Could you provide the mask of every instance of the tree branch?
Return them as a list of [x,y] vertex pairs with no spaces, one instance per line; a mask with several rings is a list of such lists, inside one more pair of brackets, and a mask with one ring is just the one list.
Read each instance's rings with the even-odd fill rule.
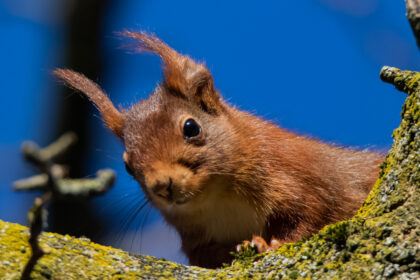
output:
[[418,47],[420,48],[420,0],[405,0],[406,4],[406,15],[409,21],[415,37],[416,38]]
[[413,71],[404,71],[393,67],[385,66],[381,69],[380,76],[381,80],[388,83],[392,84],[399,90],[409,94],[415,93],[420,91],[420,73]]

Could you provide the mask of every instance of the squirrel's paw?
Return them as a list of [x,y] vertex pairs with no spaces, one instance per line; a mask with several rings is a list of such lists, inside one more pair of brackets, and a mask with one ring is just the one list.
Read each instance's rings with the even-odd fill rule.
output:
[[277,248],[281,245],[281,243],[278,239],[272,238],[269,245],[261,236],[259,236],[253,235],[252,239],[251,241],[247,240],[243,241],[242,244],[237,245],[235,250],[239,253],[253,249],[254,249],[258,252],[256,253],[263,253],[261,252],[271,251]]

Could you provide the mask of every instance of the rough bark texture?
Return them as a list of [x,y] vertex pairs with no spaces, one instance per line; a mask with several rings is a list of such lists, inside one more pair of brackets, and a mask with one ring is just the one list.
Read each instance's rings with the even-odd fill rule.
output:
[[[171,278],[181,279],[210,278],[228,278],[319,279],[385,279],[389,278],[408,279],[419,279],[420,261],[420,130],[420,73],[404,71],[385,66],[381,73],[382,79],[395,85],[409,94],[403,107],[401,124],[394,132],[394,144],[381,168],[380,176],[367,200],[353,219],[327,226],[311,238],[298,243],[286,244],[275,251],[251,257],[243,257],[234,262],[231,266],[216,270],[204,269],[180,265],[146,256],[134,256],[120,250],[95,244],[86,239],[47,233],[41,234],[40,245],[47,253],[38,261],[31,275],[34,279],[99,279],[141,278],[148,279]],[[18,279],[31,254],[28,242],[28,229],[20,225],[0,221],[0,279]]]

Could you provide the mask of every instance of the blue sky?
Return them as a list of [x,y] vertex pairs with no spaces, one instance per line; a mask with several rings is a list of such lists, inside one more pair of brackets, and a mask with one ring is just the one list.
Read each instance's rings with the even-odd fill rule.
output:
[[[127,0],[112,2],[103,22],[101,52],[105,67],[101,76],[91,78],[101,84],[115,103],[126,107],[149,94],[161,79],[160,60],[154,56],[128,53],[120,47],[124,42],[113,33],[124,29],[145,30],[154,33],[178,51],[206,63],[214,76],[216,86],[229,102],[270,120],[292,131],[328,142],[360,148],[388,149],[392,143],[391,131],[399,125],[401,107],[405,97],[391,86],[380,81],[379,72],[383,64],[411,70],[419,70],[420,56],[405,15],[404,0],[352,0],[254,1],[141,1]],[[0,123],[0,219],[22,223],[35,194],[15,194],[10,189],[11,181],[32,174],[19,155],[20,143],[26,139],[33,139],[44,145],[52,140],[52,130],[58,110],[55,104],[60,87],[50,75],[50,70],[63,65],[63,54],[65,50],[63,12],[69,8],[64,1],[40,0],[35,3],[28,0],[0,0],[0,27],[2,38],[0,49],[1,66]],[[121,158],[123,147],[103,126],[94,107],[88,121],[91,125],[94,147],[88,157],[92,159],[85,174],[91,174],[100,168],[111,167],[117,171],[118,179],[115,188],[105,196],[97,199],[93,203],[104,211],[111,228],[104,242],[137,252],[142,248],[131,244],[136,233],[139,221],[135,221],[126,234],[126,241],[116,244],[112,228],[118,229],[127,213],[115,207],[105,207],[126,194],[140,192],[140,187],[125,173]],[[174,260],[185,261],[177,251],[177,242],[172,242],[171,249],[149,245],[157,243],[156,238],[171,240],[177,236],[162,224],[159,214],[152,210],[145,225],[142,252],[167,257]],[[128,208],[122,200],[118,205],[121,209]]]

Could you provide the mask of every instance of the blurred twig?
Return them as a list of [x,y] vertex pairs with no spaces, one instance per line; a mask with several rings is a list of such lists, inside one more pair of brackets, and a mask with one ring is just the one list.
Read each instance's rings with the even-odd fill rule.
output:
[[42,231],[43,225],[44,224],[43,217],[43,212],[45,203],[51,198],[51,193],[47,192],[40,198],[36,198],[34,204],[32,208],[28,214],[28,219],[30,231],[29,243],[31,247],[32,253],[31,257],[26,264],[23,272],[21,276],[21,280],[25,280],[30,279],[30,275],[35,265],[40,258],[46,253],[40,246],[38,242],[38,238]]
[[35,142],[25,142],[22,146],[22,152],[27,160],[36,166],[42,173],[29,178],[16,181],[13,185],[14,190],[24,191],[35,190],[41,190],[45,192],[41,198],[36,198],[33,206],[28,215],[30,234],[29,242],[32,249],[32,254],[26,265],[21,277],[22,280],[30,279],[30,275],[37,262],[45,253],[38,243],[38,238],[42,230],[44,222],[44,205],[51,199],[62,197],[80,198],[85,199],[97,195],[102,194],[112,187],[115,181],[115,173],[111,170],[99,170],[97,173],[97,178],[89,179],[75,179],[65,178],[68,174],[68,167],[53,162],[58,158],[68,152],[70,147],[76,143],[78,137],[73,133],[69,131],[47,147],[41,149]]
[[34,142],[25,142],[22,147],[22,151],[26,159],[38,167],[42,173],[29,178],[19,180],[14,182],[13,186],[14,190],[22,191],[27,190],[42,190],[47,192],[51,192],[54,197],[59,197],[86,198],[101,194],[107,191],[113,184],[115,180],[115,173],[111,170],[101,170],[97,172],[97,178],[89,179],[70,179],[65,177],[68,175],[68,167],[54,163],[54,160],[66,153],[72,145],[76,144],[77,137],[74,133],[68,132],[63,135],[57,140],[48,146],[42,149],[37,146]]

